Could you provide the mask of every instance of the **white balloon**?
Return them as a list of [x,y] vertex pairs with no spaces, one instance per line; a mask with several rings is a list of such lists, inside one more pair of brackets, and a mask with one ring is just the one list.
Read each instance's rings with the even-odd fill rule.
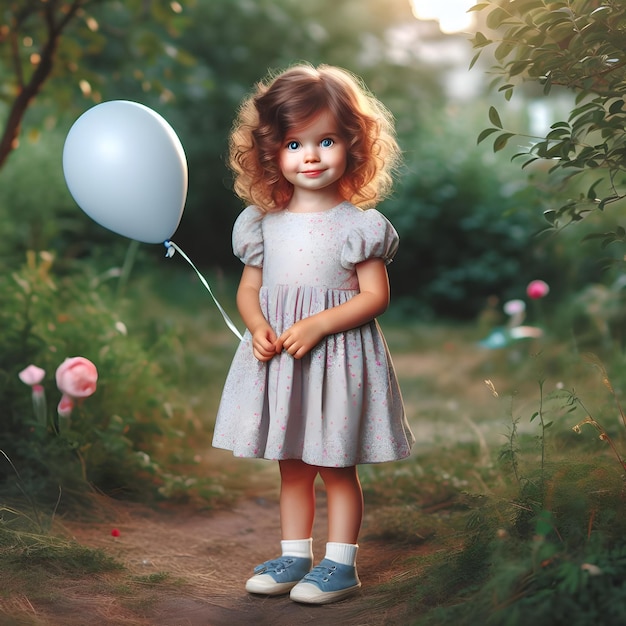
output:
[[66,182],[73,198],[85,213],[104,227],[124,236],[146,243],[161,243],[169,239],[176,230],[181,219],[186,199],[188,182],[187,162],[181,142],[172,128],[158,113],[143,105],[129,101],[117,100],[96,105],[80,116],[72,126],[65,141],[63,153],[63,169]]

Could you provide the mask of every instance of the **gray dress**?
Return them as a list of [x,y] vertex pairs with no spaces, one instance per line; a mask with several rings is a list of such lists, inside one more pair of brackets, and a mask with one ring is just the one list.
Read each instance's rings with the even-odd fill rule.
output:
[[[378,323],[374,320],[357,328],[328,336],[300,360],[284,352],[263,363],[254,358],[250,332],[246,331],[234,357],[225,385],[216,420],[213,442],[215,447],[231,450],[235,456],[277,460],[298,459],[315,466],[339,467],[396,460],[408,456],[414,440],[406,419],[399,387],[386,344]],[[355,265],[370,258],[380,258],[389,263],[397,250],[398,235],[389,221],[375,209],[364,211],[347,202],[326,211],[313,213],[292,213],[286,210],[263,215],[253,206],[246,208],[237,219],[233,231],[233,251],[245,264],[263,269],[263,285],[260,291],[261,309],[277,336],[299,320],[347,301],[359,292]]]

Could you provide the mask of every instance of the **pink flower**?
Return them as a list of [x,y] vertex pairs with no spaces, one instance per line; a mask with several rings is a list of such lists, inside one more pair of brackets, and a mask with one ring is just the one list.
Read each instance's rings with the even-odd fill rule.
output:
[[523,300],[515,299],[506,302],[503,306],[503,309],[506,314],[510,316],[514,316],[522,314],[525,312],[526,306]]
[[57,408],[58,415],[61,417],[68,418],[71,414],[74,407],[74,399],[70,396],[66,394],[63,394]]
[[41,383],[45,375],[45,371],[43,369],[31,364],[18,374],[20,380],[31,387],[32,391],[32,397],[33,407],[36,419],[42,424],[45,425],[47,421],[47,412],[45,396],[45,391]]
[[65,418],[70,417],[75,404],[75,399],[88,397],[95,392],[98,375],[95,365],[90,361],[83,357],[74,357],[66,359],[56,370],[56,381],[58,389],[62,392],[62,396],[57,408],[58,416]]
[[549,292],[549,287],[547,283],[541,280],[533,280],[528,284],[527,289],[527,294],[529,298],[534,299],[539,299],[545,297]]
[[93,363],[84,357],[73,357],[67,359],[56,369],[56,381],[58,389],[64,394],[72,398],[82,398],[90,396],[95,392],[98,375],[97,369]]
[[21,381],[26,384],[32,387],[36,385],[40,385],[45,375],[45,370],[36,366],[31,364],[19,373],[18,375]]

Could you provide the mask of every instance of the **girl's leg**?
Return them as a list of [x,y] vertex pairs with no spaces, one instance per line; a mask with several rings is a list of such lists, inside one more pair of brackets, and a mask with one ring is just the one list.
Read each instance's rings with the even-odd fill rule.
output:
[[356,467],[338,468],[320,468],[318,470],[325,484],[328,502],[328,540],[325,558],[290,591],[290,598],[296,601],[313,604],[324,604],[341,600],[358,590],[362,586],[356,571],[357,541],[363,515],[363,495]]
[[297,540],[311,537],[315,512],[315,491],[314,484],[319,468],[307,464],[299,460],[285,460],[279,462],[281,477],[280,508],[282,540]]
[[282,553],[280,557],[266,562],[256,567],[253,575],[246,583],[246,591],[268,595],[277,595],[289,592],[311,569],[312,561],[312,531],[315,509],[315,500],[314,483],[318,469],[297,460],[279,461],[281,476],[280,510],[282,535],[281,545]]
[[357,544],[358,537],[362,521],[364,507],[362,490],[358,475],[356,466],[341,468],[317,468],[324,482],[327,494],[328,504],[328,541],[349,544]]

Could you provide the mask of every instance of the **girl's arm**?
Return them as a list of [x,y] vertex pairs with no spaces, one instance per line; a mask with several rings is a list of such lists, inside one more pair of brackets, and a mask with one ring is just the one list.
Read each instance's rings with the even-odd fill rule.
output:
[[284,349],[295,358],[301,358],[306,354],[326,336],[358,327],[370,321],[385,311],[389,303],[389,283],[385,262],[381,259],[371,259],[356,265],[356,271],[359,283],[359,293],[347,302],[304,319],[296,323],[282,334],[276,342],[276,353]]
[[239,312],[245,324],[252,336],[252,345],[254,356],[260,361],[268,361],[277,353],[276,346],[276,335],[263,314],[259,302],[259,293],[262,283],[262,269],[246,265],[241,276],[236,299]]

